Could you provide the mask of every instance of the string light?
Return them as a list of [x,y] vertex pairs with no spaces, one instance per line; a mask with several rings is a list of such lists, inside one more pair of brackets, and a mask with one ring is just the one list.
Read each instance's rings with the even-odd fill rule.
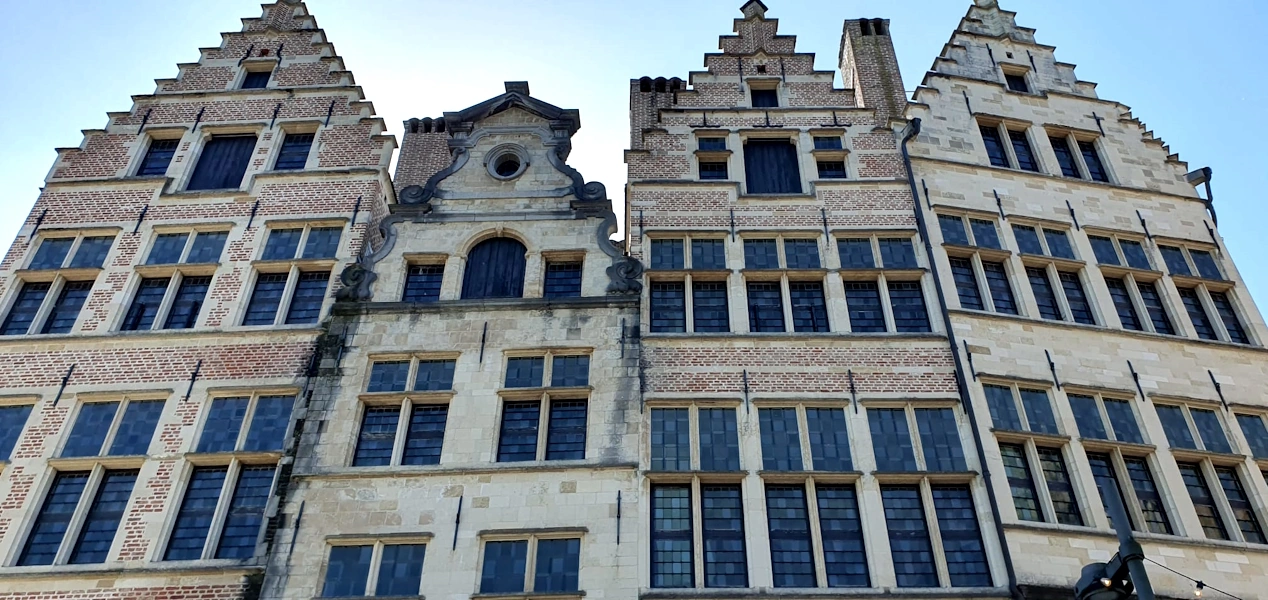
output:
[[1212,590],[1236,600],[1243,600],[1243,599],[1225,591],[1206,584],[1202,581],[1188,576],[1148,557],[1142,557],[1147,561],[1183,578],[1187,579],[1195,584],[1194,594],[1196,598],[1202,598],[1204,590],[1208,588]]

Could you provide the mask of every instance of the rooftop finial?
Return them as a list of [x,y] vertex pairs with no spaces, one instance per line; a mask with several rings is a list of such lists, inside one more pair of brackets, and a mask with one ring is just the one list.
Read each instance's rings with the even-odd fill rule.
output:
[[741,10],[746,20],[756,18],[765,18],[765,14],[768,9],[760,0],[750,0],[741,7]]
[[524,81],[512,81],[510,82],[505,82],[505,87],[506,93],[519,93],[525,96],[530,96],[530,90],[528,82]]

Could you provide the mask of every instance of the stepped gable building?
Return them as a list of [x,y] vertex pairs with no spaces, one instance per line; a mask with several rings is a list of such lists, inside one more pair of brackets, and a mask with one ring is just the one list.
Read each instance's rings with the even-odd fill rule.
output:
[[305,375],[341,269],[360,251],[369,223],[379,218],[393,194],[387,169],[396,143],[303,3],[282,1],[264,5],[261,17],[244,20],[241,32],[229,33],[147,94],[134,96],[130,110],[110,114],[104,128],[86,131],[80,147],[60,149],[43,191],[0,267],[0,542],[0,594],[7,598],[234,598],[256,596],[293,450],[290,423],[302,410]]

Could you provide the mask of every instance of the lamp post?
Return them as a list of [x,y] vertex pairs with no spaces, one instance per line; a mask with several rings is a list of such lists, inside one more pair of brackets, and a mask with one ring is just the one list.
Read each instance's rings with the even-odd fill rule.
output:
[[1135,538],[1130,526],[1130,522],[1116,486],[1106,486],[1101,489],[1119,540],[1119,550],[1108,563],[1093,563],[1083,567],[1081,577],[1075,587],[1075,595],[1078,600],[1122,600],[1128,598],[1134,591],[1139,600],[1156,600],[1145,569],[1143,550]]

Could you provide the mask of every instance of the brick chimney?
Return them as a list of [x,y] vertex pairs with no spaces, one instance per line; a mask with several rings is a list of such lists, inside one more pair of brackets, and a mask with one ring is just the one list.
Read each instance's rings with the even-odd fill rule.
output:
[[890,32],[890,21],[886,19],[855,19],[845,21],[840,56],[840,67],[845,87],[854,89],[856,101],[859,106],[876,110],[877,125],[883,125],[888,118],[903,115],[907,99]]

